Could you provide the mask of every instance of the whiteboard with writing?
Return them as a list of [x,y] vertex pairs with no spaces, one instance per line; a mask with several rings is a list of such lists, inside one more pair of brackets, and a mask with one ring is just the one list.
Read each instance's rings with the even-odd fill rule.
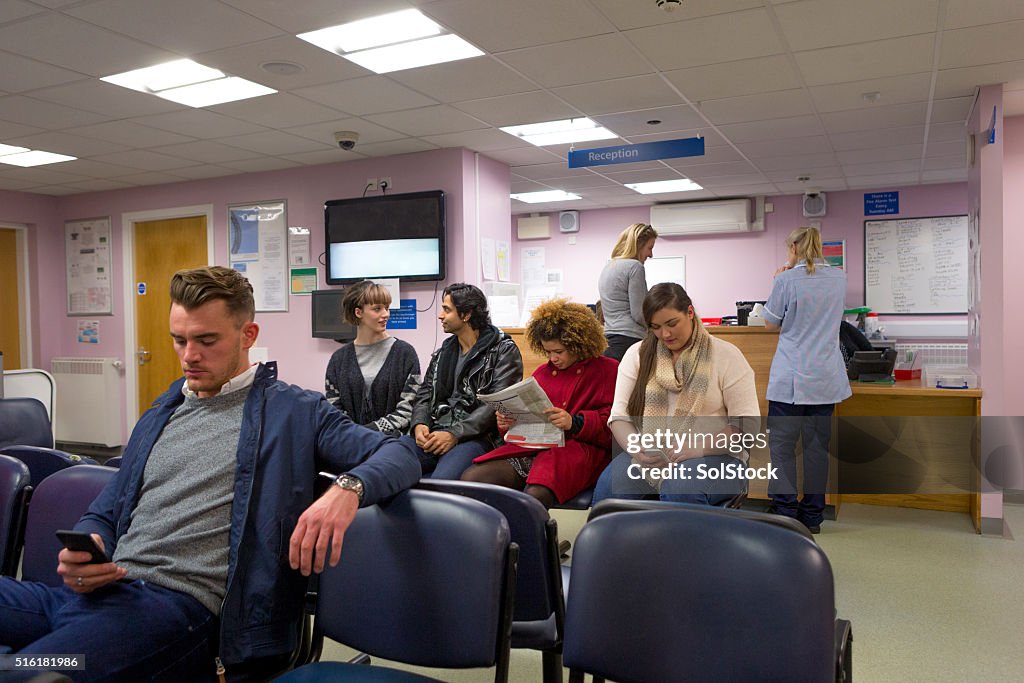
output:
[[880,314],[966,314],[968,306],[968,216],[937,217],[865,221],[865,305]]

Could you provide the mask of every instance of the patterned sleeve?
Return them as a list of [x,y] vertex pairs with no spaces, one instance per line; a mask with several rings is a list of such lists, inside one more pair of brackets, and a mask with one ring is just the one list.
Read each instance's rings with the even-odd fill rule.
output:
[[412,408],[421,380],[421,375],[411,373],[408,377],[395,409],[389,414],[376,420],[373,424],[378,431],[391,435],[403,435],[409,432],[412,414]]

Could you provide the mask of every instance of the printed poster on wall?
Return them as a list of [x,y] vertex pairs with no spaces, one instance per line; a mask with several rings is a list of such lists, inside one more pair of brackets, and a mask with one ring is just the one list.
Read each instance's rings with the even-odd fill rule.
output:
[[231,267],[246,275],[253,287],[257,312],[287,311],[290,282],[288,270],[287,245],[288,232],[287,225],[286,202],[282,200],[240,205],[228,206],[229,248],[229,262]]
[[845,270],[845,240],[834,240],[832,241],[823,241],[822,246],[823,256],[826,262],[831,266],[840,268]]
[[111,265],[111,230],[109,217],[69,221],[65,223],[66,276],[68,299],[67,314],[74,315],[112,314]]

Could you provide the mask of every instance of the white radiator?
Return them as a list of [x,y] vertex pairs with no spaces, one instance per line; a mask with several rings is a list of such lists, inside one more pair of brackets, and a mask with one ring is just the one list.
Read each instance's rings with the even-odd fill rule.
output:
[[51,369],[56,385],[56,414],[55,437],[57,441],[88,444],[96,444],[110,447],[122,445],[121,413],[122,409],[122,385],[119,369],[121,362],[118,358],[54,358],[51,362]]

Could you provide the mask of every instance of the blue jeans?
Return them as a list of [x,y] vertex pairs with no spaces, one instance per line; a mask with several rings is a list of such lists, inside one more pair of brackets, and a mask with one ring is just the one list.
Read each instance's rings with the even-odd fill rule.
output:
[[659,499],[665,501],[717,506],[725,503],[736,495],[746,490],[746,479],[721,479],[701,478],[698,467],[703,464],[709,471],[726,464],[743,464],[736,458],[724,455],[708,456],[686,460],[684,464],[688,478],[667,479],[662,482],[660,493],[644,480],[631,478],[628,471],[632,458],[628,453],[621,453],[612,460],[599,477],[591,504],[596,505],[600,500],[612,498],[625,499]]
[[474,459],[491,450],[490,444],[482,439],[475,439],[456,444],[453,448],[442,456],[437,456],[426,452],[417,445],[413,436],[405,436],[401,438],[417,453],[424,478],[452,480],[459,480],[462,474],[472,463]]
[[[832,415],[834,411],[834,404],[800,405],[769,401],[768,421],[770,454],[772,463],[778,470],[778,478],[770,481],[768,491],[776,512],[799,520],[809,526],[820,525],[824,518],[826,488],[827,488]],[[803,498],[797,499],[797,483],[796,443],[802,439],[803,456]]]
[[218,619],[200,603],[190,596],[142,581],[116,582],[88,594],[80,595],[63,586],[58,588],[35,582],[22,582],[3,576],[0,580],[0,644],[19,654],[54,655],[76,654],[84,657],[85,671],[63,671],[77,681],[215,681],[214,659],[218,637]]

